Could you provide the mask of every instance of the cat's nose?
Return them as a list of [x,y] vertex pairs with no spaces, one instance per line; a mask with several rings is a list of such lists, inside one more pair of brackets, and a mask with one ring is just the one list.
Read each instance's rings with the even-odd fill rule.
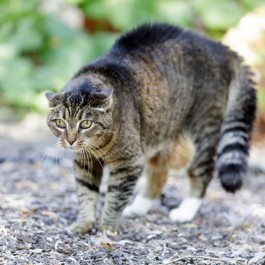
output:
[[77,140],[75,136],[69,136],[68,135],[67,140],[70,145],[73,145],[76,140]]

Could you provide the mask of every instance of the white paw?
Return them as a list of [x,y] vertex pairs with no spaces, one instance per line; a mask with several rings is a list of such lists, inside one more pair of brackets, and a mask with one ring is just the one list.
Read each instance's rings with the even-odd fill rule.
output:
[[189,222],[193,220],[202,202],[202,199],[197,198],[193,198],[189,197],[191,198],[185,198],[181,203],[179,207],[170,211],[169,216],[170,220],[174,222]]
[[122,215],[127,218],[145,215],[153,206],[156,200],[151,200],[153,199],[146,198],[139,194],[138,194],[132,204],[127,206],[124,210]]
[[80,234],[84,234],[90,231],[93,227],[93,222],[85,222],[77,221],[73,223],[68,227],[72,232]]

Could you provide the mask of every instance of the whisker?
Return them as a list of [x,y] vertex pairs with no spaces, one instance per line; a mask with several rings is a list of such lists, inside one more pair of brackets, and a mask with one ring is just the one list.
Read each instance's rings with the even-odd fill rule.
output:
[[59,147],[58,161],[62,161],[62,154],[64,153],[64,149],[61,147]]
[[[82,171],[80,175],[83,176],[85,171],[85,163],[84,165],[85,157],[83,148],[80,149],[81,153],[79,153],[75,156],[79,158],[77,159],[82,162],[83,166],[81,169]],[[77,177],[77,173],[75,169],[74,172],[75,177]]]
[[90,173],[94,172],[93,171],[93,160],[91,155],[89,151],[88,153],[86,149],[83,149],[84,155],[84,156],[87,160],[87,162],[88,166],[91,171]]
[[97,146],[91,143],[87,144],[92,148],[93,148],[93,150],[99,154],[99,155],[103,160],[104,162],[104,159],[105,161],[104,156],[106,156],[108,160],[109,158],[106,152],[103,152],[105,151],[101,148],[100,148]]
[[[92,148],[94,147],[87,145],[86,144],[86,148],[90,151],[88,152],[91,152],[96,159],[98,161],[102,168],[104,168],[104,166],[95,154],[95,153]],[[104,161],[103,157],[101,155],[102,160]]]
[[92,149],[97,152],[97,154],[98,152],[100,156],[104,162],[104,164],[106,159],[108,159],[106,160],[111,161],[110,157],[109,156],[103,149],[98,147],[95,145],[91,143],[89,143],[90,148],[94,148]]
[[[53,164],[58,165],[59,163],[59,161],[57,157],[59,149],[60,148],[57,143],[55,144],[49,148],[43,160],[45,161],[43,161],[44,169],[46,169],[49,165],[49,160],[52,161]],[[55,152],[55,156],[51,156],[51,154],[54,154]]]
[[82,175],[84,175],[85,169],[85,161],[87,160],[89,164],[89,157],[86,156],[85,150],[81,149],[82,152],[81,153],[82,157],[81,155],[81,159],[83,163],[83,170]]
[[55,149],[59,146],[56,145],[58,145],[57,141],[56,143],[49,147],[48,148],[45,152],[43,158],[43,162],[47,162],[46,161],[47,158],[48,160],[50,155],[54,150]]

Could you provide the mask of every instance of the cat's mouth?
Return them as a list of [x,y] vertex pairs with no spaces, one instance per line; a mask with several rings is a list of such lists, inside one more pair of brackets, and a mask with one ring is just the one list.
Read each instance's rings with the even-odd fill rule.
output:
[[66,150],[70,150],[72,152],[78,152],[82,150],[82,147],[81,146],[76,144],[72,145],[68,144],[64,142],[65,143],[61,143],[61,147]]
[[81,149],[75,146],[69,146],[69,149],[73,151],[75,151],[79,149]]
[[68,149],[72,152],[78,152],[82,150],[82,147],[80,146],[68,146],[67,149]]

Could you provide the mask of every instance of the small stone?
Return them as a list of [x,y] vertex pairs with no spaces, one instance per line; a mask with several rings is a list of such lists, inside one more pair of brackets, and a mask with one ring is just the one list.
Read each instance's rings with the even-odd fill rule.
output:
[[113,245],[111,241],[104,239],[106,240],[101,240],[100,245],[107,250],[112,251],[114,251],[116,249],[114,245]]
[[33,253],[34,253],[38,254],[43,252],[43,249],[34,249],[30,251]]
[[4,238],[0,238],[0,246],[5,246],[7,244],[5,239]]
[[60,253],[68,254],[72,254],[73,251],[72,250],[69,246],[60,241],[57,241],[55,244],[55,250]]
[[33,236],[24,234],[19,234],[16,236],[17,240],[22,241],[22,242],[33,243],[33,244],[36,243],[37,240]]
[[30,249],[32,245],[31,243],[19,243],[17,244],[16,245],[16,249],[19,250]]
[[264,265],[265,263],[265,253],[257,253],[253,259],[252,257],[251,261],[250,259],[248,263],[250,265]]
[[67,263],[77,264],[79,262],[77,260],[72,257],[70,257],[67,259]]

